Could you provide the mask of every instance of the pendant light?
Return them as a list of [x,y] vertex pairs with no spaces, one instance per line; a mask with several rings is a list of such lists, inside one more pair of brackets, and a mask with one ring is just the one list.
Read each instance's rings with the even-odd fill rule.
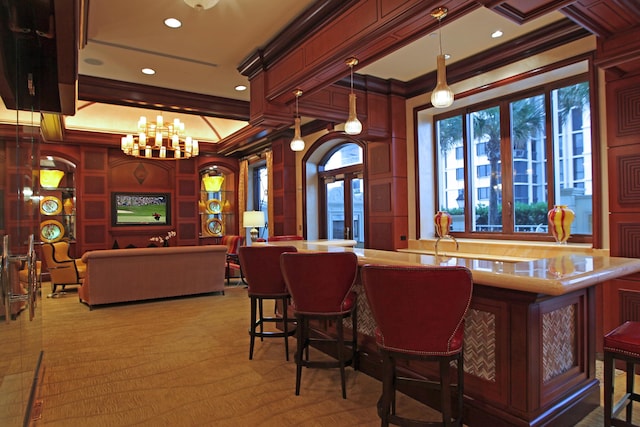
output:
[[454,100],[454,94],[447,84],[446,79],[445,57],[442,52],[441,21],[447,14],[449,10],[445,7],[439,7],[431,10],[431,16],[438,20],[439,28],[438,27],[439,39],[439,54],[437,57],[437,84],[431,95],[431,103],[436,108],[445,108],[451,106]]
[[357,58],[353,57],[346,60],[346,65],[350,67],[350,83],[349,106],[349,113],[348,118],[345,124],[345,133],[352,135],[357,135],[361,133],[362,129],[362,123],[358,120],[356,112],[356,96],[353,90],[353,67],[358,64]]
[[298,89],[293,92],[296,97],[296,111],[294,129],[294,136],[290,143],[290,147],[292,151],[300,151],[304,150],[305,146],[305,142],[301,137],[301,130],[300,126],[301,126],[299,113],[298,106],[298,98],[303,94],[302,90]]

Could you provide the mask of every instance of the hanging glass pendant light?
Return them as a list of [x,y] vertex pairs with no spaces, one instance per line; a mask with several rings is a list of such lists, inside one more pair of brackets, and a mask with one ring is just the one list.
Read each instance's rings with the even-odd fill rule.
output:
[[356,110],[356,96],[353,90],[353,67],[358,64],[357,58],[353,57],[346,60],[346,64],[350,67],[350,83],[349,106],[349,112],[347,121],[345,123],[345,133],[352,135],[357,135],[361,133],[362,129],[362,123],[358,120]]
[[299,113],[298,106],[298,98],[303,94],[302,90],[298,89],[293,93],[296,97],[296,112],[294,124],[294,136],[290,143],[290,147],[292,151],[300,151],[304,150],[305,146],[305,142],[301,137],[301,130],[300,126],[301,126]]
[[449,10],[445,7],[439,7],[432,10],[431,13],[432,17],[438,20],[439,26],[438,32],[439,34],[439,54],[437,57],[437,83],[431,95],[431,103],[436,108],[445,108],[451,106],[454,100],[454,93],[449,87],[446,80],[446,74],[445,57],[442,51],[441,21],[447,14]]

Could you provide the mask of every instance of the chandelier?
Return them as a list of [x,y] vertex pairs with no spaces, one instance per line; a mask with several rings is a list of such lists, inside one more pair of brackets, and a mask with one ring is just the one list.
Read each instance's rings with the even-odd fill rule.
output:
[[126,154],[135,157],[163,160],[174,160],[194,157],[199,155],[199,145],[197,140],[185,135],[184,123],[177,118],[172,122],[165,123],[162,115],[158,115],[155,122],[147,120],[146,116],[141,116],[138,122],[138,133],[135,135],[129,134],[121,138],[121,149]]

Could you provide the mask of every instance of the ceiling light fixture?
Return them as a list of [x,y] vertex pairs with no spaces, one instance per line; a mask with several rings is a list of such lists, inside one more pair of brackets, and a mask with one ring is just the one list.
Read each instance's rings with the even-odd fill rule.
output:
[[431,10],[431,16],[438,20],[439,30],[439,54],[437,57],[437,84],[431,95],[431,103],[436,108],[445,108],[451,106],[454,100],[454,94],[447,84],[446,77],[445,57],[442,52],[441,21],[447,15],[448,11],[447,7],[439,7]]
[[294,126],[294,136],[290,143],[290,147],[292,151],[300,151],[304,150],[305,146],[305,142],[301,137],[301,130],[300,125],[301,127],[298,105],[298,99],[303,94],[302,90],[298,89],[293,92],[296,97],[296,112]]
[[182,22],[179,20],[175,18],[168,18],[164,20],[164,24],[168,27],[174,29],[180,28],[182,26]]
[[345,61],[346,65],[350,67],[350,83],[349,106],[349,111],[348,118],[345,124],[345,133],[352,135],[357,135],[361,133],[362,129],[362,123],[358,120],[356,110],[356,96],[353,89],[353,67],[358,64],[358,58],[352,57]]
[[138,124],[138,134],[135,136],[131,134],[121,137],[121,149],[126,154],[135,157],[163,160],[170,160],[194,157],[199,155],[199,142],[185,135],[184,123],[176,118],[173,122],[165,123],[162,115],[158,115],[155,122],[148,122],[145,116],[140,117]]
[[184,0],[185,3],[191,7],[199,11],[206,10],[211,8],[215,6],[219,1],[220,0]]

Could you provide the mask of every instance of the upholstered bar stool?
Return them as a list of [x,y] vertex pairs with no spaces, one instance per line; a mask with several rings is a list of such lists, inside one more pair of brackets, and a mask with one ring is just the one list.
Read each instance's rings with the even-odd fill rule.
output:
[[[391,424],[416,426],[429,425],[462,426],[463,400],[463,354],[464,318],[470,304],[473,285],[470,271],[463,267],[427,267],[366,265],[361,268],[361,279],[376,326],[376,340],[383,362],[383,389],[378,405],[378,413],[381,419],[381,427]],[[440,392],[440,404],[443,420],[441,424],[406,418],[396,414],[395,395],[398,384],[411,382]],[[406,378],[397,375],[396,361],[402,360],[437,361],[439,366],[439,381]],[[457,384],[451,384],[451,362],[456,362]],[[452,393],[455,389],[456,412],[452,410]]]
[[[292,305],[297,321],[297,350],[295,354],[296,368],[296,395],[300,395],[300,390],[302,367],[321,368],[340,368],[342,396],[346,400],[345,367],[351,365],[356,371],[358,367],[357,354],[357,294],[352,290],[357,274],[358,267],[357,256],[351,252],[293,253],[289,252],[281,254],[281,266],[283,275],[292,297]],[[324,343],[336,344],[337,360],[322,361],[318,360],[309,360],[309,346],[313,343]],[[311,336],[310,319],[317,319],[334,322],[336,330],[336,338]],[[344,343],[343,319],[349,317],[352,321],[352,338],[350,343]],[[350,356],[346,356],[346,347],[350,347]]]
[[222,244],[227,247],[227,254],[225,268],[225,275],[227,282],[227,286],[230,286],[231,270],[239,271],[240,278],[243,283],[246,284],[243,272],[238,257],[238,249],[244,244],[244,237],[237,235],[226,235],[222,237]]
[[[635,426],[632,422],[633,402],[640,402],[640,395],[634,392],[635,365],[640,363],[640,322],[628,321],[605,335],[604,340],[604,406],[605,426]],[[624,361],[626,365],[626,388],[625,393],[617,403],[613,404],[614,392],[614,372],[616,360]],[[617,419],[618,414],[626,407],[625,420]]]
[[[284,338],[286,359],[289,360],[288,337],[295,334],[295,329],[289,326],[296,320],[288,317],[288,309],[290,296],[281,273],[280,264],[280,255],[285,252],[296,252],[296,248],[291,246],[243,246],[238,249],[239,260],[248,286],[248,295],[251,301],[251,322],[249,331],[250,341],[249,360],[253,357],[255,338],[259,337],[262,342],[266,338]],[[281,317],[277,315],[277,303],[275,304],[273,316],[265,316],[263,309],[263,300],[280,301],[282,308]],[[264,331],[264,323],[276,323],[282,321],[283,331]]]

